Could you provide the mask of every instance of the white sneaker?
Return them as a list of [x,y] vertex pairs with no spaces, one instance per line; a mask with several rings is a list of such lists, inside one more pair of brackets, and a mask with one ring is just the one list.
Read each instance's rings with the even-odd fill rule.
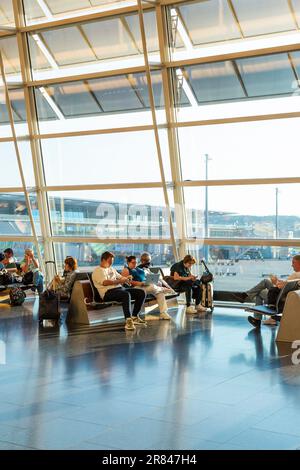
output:
[[263,324],[266,325],[273,326],[277,326],[277,321],[274,319],[270,317],[270,318],[264,321]]
[[200,304],[196,306],[196,308],[198,313],[201,312],[205,313],[207,310],[207,309]]
[[186,310],[186,314],[196,314],[198,313],[196,309],[195,310],[194,306],[190,305],[192,306],[187,307]]
[[126,321],[125,326],[125,330],[130,330],[132,331],[136,329],[132,318],[127,318]]
[[159,316],[160,319],[163,320],[171,320],[171,319],[170,315],[166,312],[162,312]]

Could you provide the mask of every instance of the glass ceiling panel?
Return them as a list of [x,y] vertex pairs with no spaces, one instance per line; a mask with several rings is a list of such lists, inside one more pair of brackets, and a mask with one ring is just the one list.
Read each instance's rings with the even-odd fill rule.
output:
[[232,62],[227,61],[218,63],[198,65],[198,66],[185,67],[184,74],[187,80],[190,84],[199,103],[204,102],[244,98],[245,96],[242,86],[236,74]]
[[244,35],[247,36],[252,36],[284,31],[295,30],[296,28],[292,13],[287,0],[231,0],[235,10]]
[[227,0],[208,0],[210,1],[193,2],[185,5],[181,5],[178,9],[180,16],[193,44],[196,45],[212,42],[241,38],[241,34],[230,9]]
[[97,80],[90,80],[89,85],[91,90],[96,97],[104,112],[125,111],[141,109],[145,107],[139,97],[139,92],[134,90],[134,83],[131,78],[124,75]]
[[54,0],[24,0],[25,13],[26,17],[26,23],[31,24],[41,22],[53,21],[58,18],[77,16],[81,14],[86,14],[92,11],[98,11],[118,8],[125,6],[135,5],[137,1],[131,0]]
[[40,36],[41,35],[35,34],[31,35],[26,36],[28,37],[29,47],[31,52],[30,57],[32,67],[35,71],[36,69],[43,70],[47,70],[51,68],[51,66],[48,59],[47,59],[45,55],[42,51],[39,46],[39,43],[40,45],[42,40]]
[[298,23],[299,26],[300,22],[300,0],[291,0],[291,4],[295,13],[296,20]]
[[58,119],[57,115],[53,110],[46,99],[43,96],[40,89],[36,88],[38,89],[35,89],[35,96],[37,111],[38,116],[39,120],[43,121],[44,120],[54,119]]
[[296,78],[287,54],[274,54],[274,55],[243,59],[236,61],[239,70],[249,96],[266,96],[290,93],[295,89],[293,88]]
[[1,0],[0,5],[0,25],[10,26],[14,26],[15,22],[14,21],[14,16],[13,9],[12,0]]
[[138,54],[139,53],[135,39],[128,26],[124,18],[115,18],[115,19],[85,24],[82,27],[83,32],[88,40],[94,52],[99,60],[104,59],[108,59],[132,55]]
[[[151,11],[151,12],[144,13],[144,18],[145,30],[147,42],[148,52],[150,53],[159,51],[158,33],[157,32],[155,13]],[[138,15],[130,15],[125,17],[125,18],[134,37],[139,50],[142,54],[143,50],[142,41],[140,31],[139,19]]]
[[45,91],[49,97],[58,107],[65,117],[82,116],[97,114],[101,113],[102,111],[94,95],[89,90],[87,83],[81,82],[74,82],[62,85],[62,84],[45,87]]
[[16,37],[12,36],[14,37],[9,37],[0,39],[0,47],[3,57],[4,65],[6,74],[16,74],[20,72],[20,65],[18,49]]
[[91,62],[96,60],[95,54],[89,44],[81,30],[80,27],[70,27],[68,28],[61,28],[40,33],[40,36],[47,48],[52,55],[59,66],[69,65],[87,62]]

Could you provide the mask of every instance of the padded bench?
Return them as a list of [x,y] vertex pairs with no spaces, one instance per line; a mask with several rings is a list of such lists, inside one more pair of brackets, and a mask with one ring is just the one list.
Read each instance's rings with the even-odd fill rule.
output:
[[[91,273],[88,273],[88,280],[84,280],[76,281],[73,287],[69,308],[68,317],[68,322],[75,324],[89,324],[97,322],[104,322],[109,321],[114,313],[117,318],[123,317],[123,311],[120,316],[120,309],[121,303],[117,302],[104,302],[100,296],[92,281]],[[145,302],[146,306],[156,305],[158,303],[154,295],[147,295]],[[176,305],[177,303],[177,298],[179,294],[166,295],[166,300],[171,300],[176,299]],[[109,312],[105,310],[112,308]],[[117,309],[113,309],[112,307],[117,307]]]

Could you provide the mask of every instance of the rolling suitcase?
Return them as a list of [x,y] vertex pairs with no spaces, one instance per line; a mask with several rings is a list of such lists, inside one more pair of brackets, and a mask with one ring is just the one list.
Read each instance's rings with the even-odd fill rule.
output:
[[[50,282],[46,282],[47,288],[44,292],[39,295],[39,303],[38,318],[40,323],[42,324],[44,320],[53,320],[59,322],[61,314],[60,299],[60,294],[56,293],[54,289],[50,289]],[[45,264],[53,264],[55,265],[53,261],[49,261]]]
[[209,270],[204,260],[201,261],[204,267],[204,271],[201,277],[201,284],[202,294],[201,305],[204,307],[210,309],[212,313],[214,309],[213,294],[213,275]]

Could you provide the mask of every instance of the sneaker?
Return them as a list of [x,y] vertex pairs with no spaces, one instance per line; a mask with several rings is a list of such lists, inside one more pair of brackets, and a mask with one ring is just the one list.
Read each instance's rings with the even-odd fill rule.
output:
[[163,320],[171,320],[171,319],[170,315],[166,312],[162,312],[159,316],[160,319]]
[[277,322],[276,319],[275,319],[271,317],[270,318],[264,321],[263,324],[266,325],[273,326],[277,326]]
[[125,326],[125,330],[132,330],[132,331],[136,329],[132,318],[127,318],[126,321]]
[[197,312],[199,313],[203,312],[201,313],[204,313],[208,310],[200,304],[196,306]]
[[139,316],[132,316],[133,323],[138,325],[141,324],[139,325],[143,324],[145,325],[147,324],[145,320],[138,315]]
[[261,324],[261,320],[255,318],[251,316],[248,316],[248,320],[250,324],[256,328],[260,328]]
[[196,314],[199,312],[193,307],[195,306],[190,305],[192,306],[187,307],[186,309],[186,313],[189,314]]
[[248,294],[245,292],[232,292],[233,300],[238,301],[236,302],[244,303],[248,297]]

